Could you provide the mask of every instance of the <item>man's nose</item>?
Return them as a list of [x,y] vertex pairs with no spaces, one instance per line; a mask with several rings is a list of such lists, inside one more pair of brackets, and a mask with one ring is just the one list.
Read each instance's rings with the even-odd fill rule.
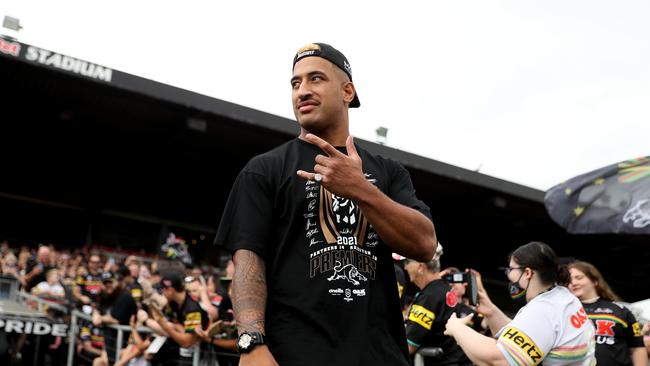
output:
[[300,100],[304,100],[311,96],[312,92],[310,87],[308,83],[302,82],[299,86],[296,92],[297,95]]

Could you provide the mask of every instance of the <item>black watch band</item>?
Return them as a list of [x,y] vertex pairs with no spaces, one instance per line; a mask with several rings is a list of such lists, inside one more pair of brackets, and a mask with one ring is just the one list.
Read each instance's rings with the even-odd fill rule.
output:
[[249,353],[255,346],[259,345],[264,344],[264,335],[259,332],[250,332],[244,331],[238,336],[237,341],[237,348],[239,353],[242,354]]

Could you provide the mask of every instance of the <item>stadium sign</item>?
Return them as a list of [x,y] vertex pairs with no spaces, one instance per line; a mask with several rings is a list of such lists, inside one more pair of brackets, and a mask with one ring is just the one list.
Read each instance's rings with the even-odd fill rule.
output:
[[106,82],[111,82],[113,77],[113,70],[103,66],[79,59],[37,47],[19,43],[14,40],[0,37],[0,53],[24,59],[30,62],[39,64],[62,70],[94,79]]
[[43,335],[51,334],[53,336],[67,336],[68,325],[60,323],[51,323],[46,321],[34,320],[10,319],[0,319],[0,329],[1,329],[8,333]]

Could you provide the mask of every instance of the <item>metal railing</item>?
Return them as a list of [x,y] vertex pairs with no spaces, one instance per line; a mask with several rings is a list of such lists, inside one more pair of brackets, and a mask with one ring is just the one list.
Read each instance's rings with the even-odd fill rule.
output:
[[36,310],[40,312],[44,312],[48,309],[54,309],[63,313],[64,314],[68,314],[69,310],[69,306],[56,302],[51,301],[40,297],[35,295],[30,294],[23,291],[17,292],[18,299],[21,303],[26,304],[35,303],[37,306]]
[[[69,332],[68,356],[67,363],[68,366],[72,366],[74,358],[76,340],[78,332],[79,332],[78,319],[83,319],[89,322],[92,322],[92,317],[77,310],[72,310],[71,322]],[[120,352],[121,350],[125,331],[128,335],[132,330],[130,326],[112,324],[108,324],[103,327],[108,328],[118,331],[115,344],[115,360],[119,360]],[[193,346],[192,366],[198,366],[200,358],[200,343]],[[141,333],[153,333],[153,330],[147,327],[138,327],[137,331]],[[108,352],[109,345],[104,345]]]
[[[53,309],[70,316],[70,323],[68,329],[68,333],[67,366],[73,366],[75,359],[75,350],[78,339],[81,319],[91,323],[92,317],[82,312],[72,308],[69,303],[65,302],[63,304],[55,302],[21,291],[16,294],[20,303],[30,307],[34,307],[36,311],[45,314],[48,309]],[[192,353],[192,366],[197,366],[208,363],[212,366],[219,366],[216,356],[231,357],[238,358],[238,354],[218,351],[211,346],[208,346],[202,355],[201,348],[202,341],[191,347]],[[126,325],[107,324],[103,327],[117,331],[114,352],[115,360],[119,360],[119,356],[124,338],[124,333],[128,334],[132,331],[131,327]],[[138,327],[137,331],[141,333],[146,333],[150,334],[154,333],[152,329],[147,327]],[[105,345],[105,350],[113,352],[112,345]]]
[[424,362],[425,357],[431,357],[433,358],[441,356],[443,352],[442,348],[434,347],[423,347],[418,349],[414,357],[414,366],[425,366],[425,360]]

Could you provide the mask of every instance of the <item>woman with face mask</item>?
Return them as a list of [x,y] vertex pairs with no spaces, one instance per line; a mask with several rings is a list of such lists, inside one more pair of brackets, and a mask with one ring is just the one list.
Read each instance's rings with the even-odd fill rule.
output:
[[596,358],[599,366],[648,366],[648,357],[644,344],[640,325],[630,310],[614,301],[620,301],[620,299],[611,289],[597,268],[588,262],[577,261],[569,265],[570,277],[569,288],[573,294],[579,298],[596,329]]
[[524,366],[538,365],[543,362],[545,366],[594,366],[596,362],[595,358],[594,329],[581,303],[567,288],[555,284],[559,282],[564,283],[568,276],[567,269],[560,269],[557,256],[548,245],[538,242],[531,242],[516,249],[509,258],[509,266],[503,269],[510,282],[509,289],[512,299],[526,302],[513,319],[509,318],[491,302],[482,284],[478,281],[478,311],[484,315],[490,328],[496,339],[484,336],[466,326],[470,319],[451,316],[446,325],[446,333],[453,337],[473,363],[477,365]]

